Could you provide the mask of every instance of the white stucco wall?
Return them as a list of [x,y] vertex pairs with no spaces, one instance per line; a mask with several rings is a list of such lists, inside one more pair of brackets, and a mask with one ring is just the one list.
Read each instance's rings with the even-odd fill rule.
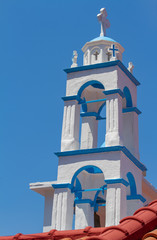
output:
[[106,180],[107,179],[120,178],[120,152],[107,152],[103,153],[99,153],[85,154],[70,156],[59,157],[58,174],[58,181],[68,182],[70,183],[73,176],[76,171],[82,167],[86,166],[87,165],[92,165],[97,167],[101,169],[104,174]]
[[96,80],[101,82],[104,85],[105,89],[105,90],[116,89],[118,85],[117,84],[117,67],[115,66],[111,67],[108,67],[96,69],[87,70],[83,71],[68,73],[67,76],[66,97],[67,96],[77,95],[77,93],[81,86],[85,83],[92,80]]

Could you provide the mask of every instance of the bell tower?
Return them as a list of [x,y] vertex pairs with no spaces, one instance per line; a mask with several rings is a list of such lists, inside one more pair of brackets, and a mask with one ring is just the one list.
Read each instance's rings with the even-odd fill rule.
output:
[[[138,116],[141,112],[137,109],[137,87],[139,83],[132,73],[133,66],[130,62],[128,69],[122,64],[122,57],[124,49],[118,42],[106,36],[106,30],[110,25],[106,11],[103,7],[97,16],[101,26],[100,36],[86,43],[82,48],[83,54],[83,66],[77,66],[77,52],[74,51],[73,63],[70,68],[63,70],[67,73],[66,94],[62,98],[64,102],[64,108],[61,143],[61,151],[56,153],[59,160],[57,181],[53,182],[35,183],[30,184],[30,188],[39,193],[45,197],[44,231],[48,231],[51,229],[63,230],[85,228],[86,226],[99,227],[117,225],[122,218],[133,214],[136,210],[148,202],[147,193],[143,197],[142,182],[147,168],[140,161],[139,157],[138,134]],[[101,121],[106,121],[106,128],[101,128],[104,138],[104,142],[100,148],[97,144],[98,140],[98,125]],[[106,116],[101,116],[104,108],[106,111]]]

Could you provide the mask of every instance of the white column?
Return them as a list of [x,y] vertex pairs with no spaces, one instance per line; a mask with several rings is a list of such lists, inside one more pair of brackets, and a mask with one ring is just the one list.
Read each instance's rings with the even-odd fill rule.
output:
[[54,198],[53,210],[52,223],[52,229],[63,230],[71,230],[72,228],[73,215],[74,199],[74,194],[72,194],[70,189],[65,188],[63,189],[55,189]]
[[108,146],[112,146],[121,145],[123,144],[122,137],[122,99],[120,95],[118,94],[112,94],[105,97],[107,98],[106,103],[106,129],[105,144],[106,148]]
[[79,204],[76,204],[75,209],[75,229],[82,229],[88,226],[90,226],[94,227],[94,208],[88,203],[83,203]]
[[82,117],[82,121],[81,136],[81,149],[86,149],[95,148],[97,147],[97,143],[98,127],[98,120],[97,122],[96,117],[92,116],[87,116],[89,117]]
[[80,110],[80,106],[75,99],[71,101],[65,101],[64,108],[64,113],[62,129],[62,134],[61,147],[61,151],[75,150],[79,149],[79,134]]
[[43,232],[47,232],[51,230],[52,228],[52,220],[53,206],[53,202],[54,192],[52,191],[47,191],[47,192],[45,196],[45,202],[44,213],[44,217]]
[[118,225],[120,220],[125,217],[127,216],[126,196],[126,186],[120,183],[115,183],[117,184],[111,184],[107,185],[106,202],[106,226]]

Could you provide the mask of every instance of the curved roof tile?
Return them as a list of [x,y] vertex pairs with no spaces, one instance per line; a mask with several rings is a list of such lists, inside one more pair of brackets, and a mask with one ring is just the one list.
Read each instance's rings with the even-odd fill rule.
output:
[[0,240],[46,240],[50,239],[57,240],[97,240],[134,240],[140,240],[138,239],[147,240],[153,240],[157,239],[157,230],[153,230],[157,227],[157,200],[155,200],[146,207],[141,208],[136,211],[133,216],[126,217],[121,220],[119,225],[115,226],[108,227],[102,228],[97,228],[87,227],[84,229],[74,230],[58,231],[54,229],[46,233],[24,235],[20,233],[13,236],[0,237]]

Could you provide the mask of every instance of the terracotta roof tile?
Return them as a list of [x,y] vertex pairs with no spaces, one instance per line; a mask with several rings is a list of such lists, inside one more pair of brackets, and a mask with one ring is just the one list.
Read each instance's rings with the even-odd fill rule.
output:
[[144,240],[156,240],[157,238],[157,229],[155,229],[155,230],[148,233],[144,235],[145,236],[141,239]]
[[[138,239],[147,240],[152,240],[157,239],[157,230],[153,229],[157,228],[157,200],[155,200],[146,207],[141,208],[136,211],[133,216],[126,217],[121,220],[119,225],[115,226],[101,228],[97,228],[87,227],[84,229],[74,230],[58,231],[54,229],[49,232],[45,233],[34,234],[24,235],[20,233],[13,236],[1,237],[0,236],[0,240],[56,240],[97,240],[140,240]],[[153,230],[155,231],[149,232]]]

